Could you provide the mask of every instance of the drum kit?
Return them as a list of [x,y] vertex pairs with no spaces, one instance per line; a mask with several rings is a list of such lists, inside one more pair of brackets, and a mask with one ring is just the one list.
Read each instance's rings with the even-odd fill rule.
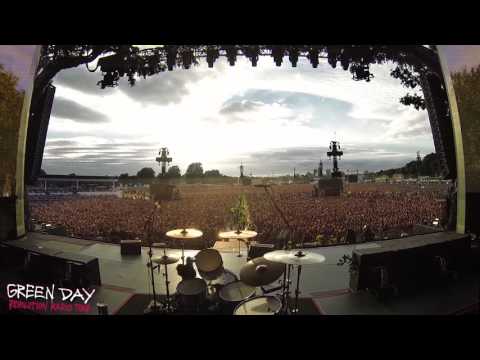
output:
[[181,257],[182,261],[182,264],[185,264],[184,249],[184,241],[186,240],[199,238],[203,235],[202,231],[195,229],[188,228],[184,228],[182,229],[178,229],[172,230],[166,233],[166,236],[172,238],[177,239],[181,241],[181,247],[182,253]]
[[244,241],[246,243],[247,247],[247,252],[248,254],[250,239],[251,239],[257,236],[257,232],[249,230],[245,230],[241,231],[239,230],[237,231],[233,231],[221,232],[219,233],[219,237],[223,239],[234,239],[238,240],[238,252],[237,256],[242,257],[240,246],[240,241]]
[[[176,289],[176,302],[172,301],[170,294],[167,265],[176,263],[181,259],[175,256],[167,255],[165,248],[162,256],[153,257],[150,251],[150,267],[152,272],[153,300],[149,310],[170,313],[178,310],[190,313],[199,313],[206,303],[211,303],[215,305],[208,307],[216,312],[238,315],[252,315],[297,314],[299,310],[299,299],[302,267],[307,265],[320,264],[326,260],[324,256],[314,252],[295,249],[291,250],[278,250],[267,253],[263,256],[250,260],[240,269],[240,280],[231,271],[224,269],[222,256],[216,249],[208,248],[198,252],[194,259],[200,278],[182,278]],[[166,298],[159,308],[156,302],[153,277],[153,270],[164,265],[165,273]],[[184,247],[183,240],[196,238],[202,235],[201,230],[191,229],[170,230],[166,236],[182,240],[182,261],[184,265]],[[233,232],[220,233],[222,238],[248,239],[258,235],[254,232]],[[296,285],[293,304],[290,296],[293,273],[296,268]],[[271,285],[278,281],[281,285],[265,291],[264,286]],[[256,293],[259,286],[262,290],[263,294],[258,297]],[[275,295],[268,294],[276,291]]]

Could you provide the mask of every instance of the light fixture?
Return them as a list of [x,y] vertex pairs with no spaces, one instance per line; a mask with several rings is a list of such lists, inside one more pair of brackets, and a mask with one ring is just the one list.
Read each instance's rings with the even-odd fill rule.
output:
[[218,48],[211,46],[209,46],[206,51],[206,59],[209,68],[213,68],[214,63],[219,56],[219,52]]
[[283,59],[284,54],[285,56],[285,51],[283,47],[277,46],[273,46],[271,49],[271,54],[277,67],[280,67],[282,63]]
[[184,69],[189,69],[193,61],[193,50],[189,48],[184,48],[181,53],[182,60],[182,64]]
[[234,66],[236,61],[237,55],[237,48],[234,46],[228,46],[223,49],[225,49],[227,58],[230,65],[230,66]]
[[248,46],[243,48],[243,52],[246,57],[250,59],[251,62],[253,67],[256,67],[258,62],[259,57],[259,53],[260,51],[258,46]]
[[313,68],[317,68],[319,63],[319,50],[316,48],[312,48],[309,50],[308,57]]
[[297,48],[292,48],[288,50],[289,56],[289,61],[291,62],[292,66],[292,67],[296,67],[298,62],[299,53],[299,49]]
[[167,63],[167,67],[169,71],[172,71],[174,66],[176,65],[176,61],[178,48],[177,46],[167,46],[166,49],[167,49],[166,54]]

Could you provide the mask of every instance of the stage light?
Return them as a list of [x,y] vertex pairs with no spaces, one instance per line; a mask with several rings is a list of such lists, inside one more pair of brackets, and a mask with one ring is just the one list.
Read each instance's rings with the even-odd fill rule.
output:
[[119,75],[117,71],[113,71],[115,72],[108,72],[104,74],[104,79],[98,82],[96,84],[101,86],[101,89],[105,89],[107,87],[113,87],[118,85]]
[[276,66],[280,67],[282,63],[283,59],[284,54],[285,56],[285,51],[283,47],[275,46],[271,48],[271,55],[274,59]]
[[317,68],[319,63],[319,50],[315,48],[313,48],[309,50],[308,57],[311,63],[313,68]]
[[219,56],[219,52],[218,48],[210,46],[207,48],[206,55],[206,59],[209,68],[213,68],[213,65],[216,60]]
[[251,61],[253,67],[256,67],[258,62],[259,54],[260,51],[258,46],[248,46],[243,48],[243,52],[246,57]]
[[193,50],[191,49],[184,49],[181,54],[182,60],[182,64],[185,69],[189,69],[193,61]]
[[237,55],[237,48],[234,46],[228,46],[223,49],[225,49],[227,58],[229,62],[230,66],[234,66],[236,61]]
[[288,50],[289,54],[289,61],[291,62],[292,66],[292,67],[296,67],[298,62],[299,52],[298,48],[292,48]]
[[340,58],[340,62],[342,67],[344,71],[348,70],[349,66],[349,60],[346,54],[342,54]]
[[177,46],[167,46],[166,56],[167,60],[167,67],[169,71],[172,71],[174,66],[176,65],[176,61],[178,48]]
[[336,68],[337,63],[340,49],[336,46],[328,46],[327,49],[327,54],[328,62],[332,68]]
[[350,71],[353,75],[353,80],[358,81],[362,80],[366,80],[367,82],[371,81],[369,80],[374,77],[374,75],[370,73],[368,64],[352,64],[351,68],[350,66]]
[[130,85],[130,86],[134,86],[136,82],[136,80],[134,76],[134,73],[133,72],[128,74],[128,81]]

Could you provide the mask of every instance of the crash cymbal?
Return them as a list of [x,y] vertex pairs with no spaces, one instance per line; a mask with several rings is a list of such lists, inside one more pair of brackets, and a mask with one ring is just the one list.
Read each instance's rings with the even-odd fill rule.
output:
[[240,277],[241,281],[248,285],[257,287],[260,286],[264,286],[272,283],[280,277],[284,273],[285,269],[284,265],[277,262],[273,262],[266,259],[262,257],[258,257],[247,262],[242,268],[240,272]]
[[164,255],[163,256],[159,256],[155,257],[152,258],[152,262],[158,264],[162,265],[166,265],[173,264],[179,261],[179,258],[174,256],[170,256]]
[[201,237],[203,235],[202,231],[196,229],[190,228],[186,228],[188,229],[177,229],[166,232],[166,236],[173,238],[180,239],[192,239]]
[[325,257],[323,255],[309,251],[304,251],[294,249],[296,250],[278,250],[267,253],[264,256],[265,259],[278,263],[292,265],[306,265],[319,264],[325,261]]
[[243,230],[245,231],[239,231],[241,232],[235,231],[221,232],[219,233],[219,237],[223,239],[248,239],[257,236],[257,232],[248,230]]

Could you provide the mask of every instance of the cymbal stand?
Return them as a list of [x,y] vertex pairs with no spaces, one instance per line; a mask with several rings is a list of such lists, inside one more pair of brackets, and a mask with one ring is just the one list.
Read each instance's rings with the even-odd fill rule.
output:
[[[297,265],[297,281],[295,293],[295,299],[294,308],[292,309],[292,313],[297,314],[298,314],[299,310],[298,305],[298,300],[300,292],[299,287],[300,287],[300,283],[301,275],[302,265]],[[300,258],[305,256],[305,254],[301,251],[303,250],[299,250],[295,255],[296,257]]]
[[149,261],[147,265],[150,269],[151,275],[152,289],[153,299],[149,306],[145,311],[145,312],[149,312],[156,313],[160,310],[157,304],[157,299],[155,290],[154,271],[155,267],[153,265],[152,260],[152,256],[153,254],[152,249],[151,242],[149,242],[149,251],[148,253],[149,257]]
[[292,313],[297,314],[298,314],[299,310],[298,305],[298,300],[300,292],[299,290],[300,282],[301,275],[302,265],[298,265],[297,268],[297,281],[295,293],[295,299],[294,308],[292,309]]
[[[182,256],[181,257],[182,261],[182,265],[185,265],[184,247],[184,239],[180,239],[181,241]],[[185,236],[188,232],[185,227],[182,231],[182,234]]]
[[289,314],[290,310],[290,299],[291,269],[292,265],[286,264],[285,265],[286,269],[284,273],[281,299],[282,307],[280,313],[285,314]]
[[[164,303],[163,304],[165,311],[170,312],[172,312],[174,309],[173,304],[172,304],[169,290],[169,286],[170,282],[168,279],[168,271],[167,264],[164,264],[165,271],[163,275],[164,275],[165,279],[166,291],[166,298]],[[164,247],[164,256],[166,256],[166,250]],[[160,264],[158,267],[160,268]]]

